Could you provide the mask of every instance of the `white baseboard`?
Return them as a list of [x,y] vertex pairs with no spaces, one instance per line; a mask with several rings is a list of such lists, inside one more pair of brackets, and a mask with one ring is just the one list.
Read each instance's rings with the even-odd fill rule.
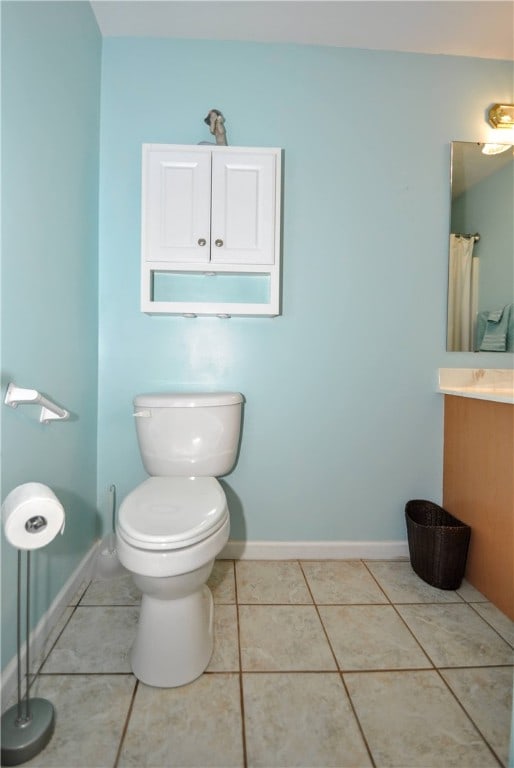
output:
[[304,559],[306,560],[329,559],[394,559],[405,558],[409,556],[408,545],[407,541],[263,541],[240,541],[230,540],[219,555],[217,559],[244,559],[267,560]]
[[[82,582],[92,579],[99,542],[95,542],[56,596],[49,607],[30,634],[30,658],[35,659],[43,650],[47,639]],[[2,712],[8,706],[17,688],[17,655],[15,655],[2,671],[1,679]],[[21,661],[22,669],[25,670],[26,643],[22,644],[21,651]],[[23,691],[25,688],[25,681],[23,681]]]

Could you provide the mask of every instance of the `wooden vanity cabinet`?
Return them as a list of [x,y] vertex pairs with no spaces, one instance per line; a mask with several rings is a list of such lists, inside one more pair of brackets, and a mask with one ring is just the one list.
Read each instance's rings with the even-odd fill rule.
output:
[[445,395],[443,505],[451,514],[471,526],[472,531],[466,571],[467,580],[514,621],[514,405],[486,400]]

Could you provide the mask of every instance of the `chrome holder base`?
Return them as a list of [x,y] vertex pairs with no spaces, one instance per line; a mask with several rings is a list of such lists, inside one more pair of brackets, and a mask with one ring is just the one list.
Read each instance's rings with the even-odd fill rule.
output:
[[30,698],[29,716],[20,717],[19,705],[15,704],[1,716],[1,766],[14,766],[28,761],[44,749],[50,740],[55,728],[55,711],[53,705],[45,699],[39,698]]

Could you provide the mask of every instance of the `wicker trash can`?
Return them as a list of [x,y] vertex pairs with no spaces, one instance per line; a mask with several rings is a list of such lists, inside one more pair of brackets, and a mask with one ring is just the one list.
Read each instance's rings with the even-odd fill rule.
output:
[[419,577],[429,584],[440,589],[453,590],[460,586],[465,571],[471,528],[457,519],[437,504],[424,500],[411,500],[406,503],[405,511],[409,550],[412,568]]

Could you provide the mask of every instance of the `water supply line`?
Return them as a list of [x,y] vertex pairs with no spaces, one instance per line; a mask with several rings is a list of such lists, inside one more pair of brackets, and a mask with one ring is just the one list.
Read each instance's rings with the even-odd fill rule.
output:
[[104,579],[120,575],[125,571],[119,560],[116,545],[116,488],[115,484],[111,484],[109,489],[111,512],[111,531],[104,537],[100,543],[96,561],[95,578]]
[[111,496],[111,509],[112,517],[111,521],[112,529],[112,533],[109,551],[111,555],[116,553],[115,539],[116,533],[116,485],[112,483],[109,489]]

